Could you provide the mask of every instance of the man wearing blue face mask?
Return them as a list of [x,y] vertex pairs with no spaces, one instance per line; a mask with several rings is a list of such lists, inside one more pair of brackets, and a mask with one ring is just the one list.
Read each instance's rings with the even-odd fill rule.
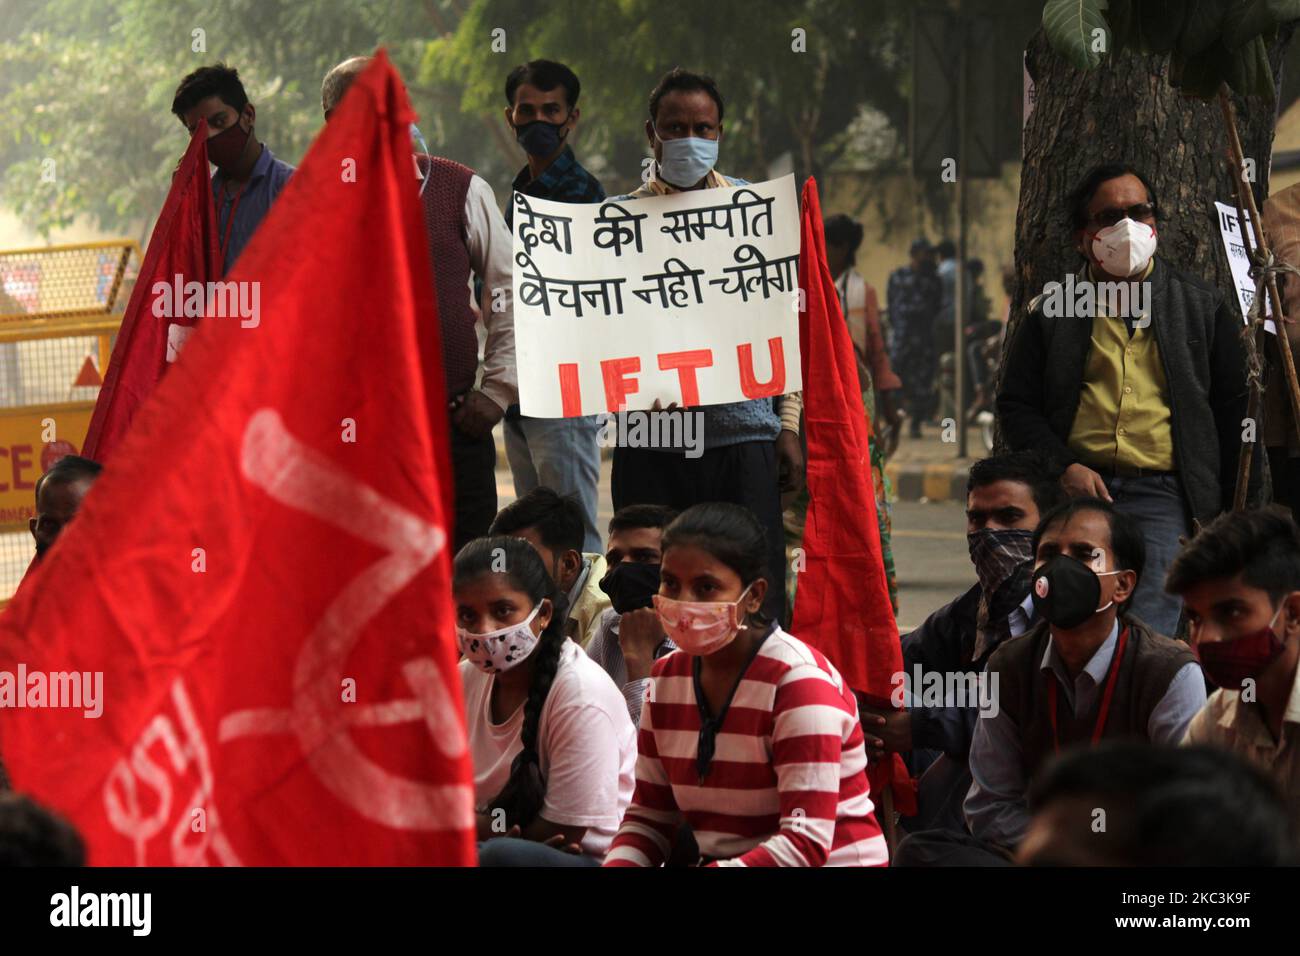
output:
[[[505,118],[528,160],[513,181],[513,190],[528,196],[566,203],[592,203],[605,199],[604,187],[575,158],[570,141],[578,121],[579,78],[564,64],[540,58],[512,69],[505,82]],[[599,552],[602,543],[596,523],[600,469],[597,417],[543,418],[522,417],[517,403],[507,410],[504,426],[505,447],[517,498],[542,485],[576,498],[584,513],[584,552]],[[505,222],[513,235],[513,199],[506,203]]]
[[[703,406],[690,411],[702,413],[703,453],[689,458],[685,449],[667,449],[615,447],[610,489],[616,511],[630,504],[652,503],[683,510],[701,502],[726,502],[746,506],[765,528],[769,553],[768,565],[772,581],[785,580],[785,558],[781,495],[795,493],[802,487],[804,462],[800,441],[801,393],[781,397]],[[645,170],[643,186],[616,200],[637,199],[692,190],[742,185],[747,181],[719,173],[715,168],[723,132],[724,103],[712,78],[678,68],[663,76],[649,97],[649,118],[643,127],[655,159]],[[762,612],[778,619],[784,618],[784,588],[768,588]]]
[[1100,498],[1076,498],[1053,509],[1039,522],[1031,541],[1035,564],[1030,589],[1038,623],[1026,633],[1002,643],[989,659],[984,676],[998,707],[977,720],[970,751],[971,786],[963,807],[969,832],[931,831],[912,835],[900,845],[896,861],[902,865],[1006,864],[1028,828],[1027,792],[1030,782],[1057,753],[1115,738],[1134,738],[1175,746],[1207,697],[1201,669],[1186,645],[1155,633],[1129,612],[1129,604],[1143,572],[1145,557],[1141,532],[1133,520]]

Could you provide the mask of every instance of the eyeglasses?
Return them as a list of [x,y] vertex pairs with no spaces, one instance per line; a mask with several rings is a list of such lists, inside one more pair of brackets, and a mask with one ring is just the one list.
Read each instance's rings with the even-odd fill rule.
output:
[[1156,205],[1152,203],[1139,203],[1126,208],[1113,207],[1105,209],[1090,218],[1089,225],[1100,227],[1110,227],[1127,218],[1137,221],[1154,220],[1156,213]]

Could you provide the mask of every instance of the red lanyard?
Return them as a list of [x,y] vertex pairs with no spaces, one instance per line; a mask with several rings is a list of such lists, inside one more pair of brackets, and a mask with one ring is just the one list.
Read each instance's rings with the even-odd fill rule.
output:
[[[1128,637],[1128,628],[1126,625],[1119,635],[1117,646],[1110,667],[1096,723],[1091,736],[1091,742],[1094,746],[1101,738],[1107,718],[1119,672],[1121,660],[1125,651]],[[1057,709],[1058,691],[1056,674],[1049,676],[1048,691],[1049,717],[1053,736],[1054,752],[1059,753],[1059,740],[1057,726]]]
[[223,264],[224,264],[227,249],[238,205],[243,193],[247,189],[247,184],[244,184],[235,195],[229,216],[224,236],[221,243],[220,248]]

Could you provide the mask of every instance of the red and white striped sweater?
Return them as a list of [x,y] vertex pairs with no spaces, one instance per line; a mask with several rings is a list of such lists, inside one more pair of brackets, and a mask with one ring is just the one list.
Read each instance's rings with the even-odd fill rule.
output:
[[715,755],[703,785],[699,781],[696,758],[701,719],[692,676],[693,657],[679,650],[655,662],[641,716],[635,792],[605,860],[605,866],[657,866],[664,862],[681,822],[690,824],[702,855],[723,865],[766,866],[882,866],[888,863],[887,845],[874,817],[865,770],[867,761],[855,697],[836,670],[822,654],[777,627],[763,644],[739,684],[716,738]]

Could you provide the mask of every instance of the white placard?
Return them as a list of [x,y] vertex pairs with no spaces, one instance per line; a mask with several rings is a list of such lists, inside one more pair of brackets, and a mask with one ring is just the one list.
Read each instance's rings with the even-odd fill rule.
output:
[[521,412],[529,417],[561,417],[650,408],[656,400],[685,406],[723,403],[790,393],[802,389],[798,333],[798,289],[799,219],[792,175],[768,182],[679,193],[661,197],[582,204],[559,203],[513,193],[513,286],[515,337]]
[[[1236,207],[1215,201],[1218,222],[1243,317],[1247,315],[1255,295],[1255,280],[1250,274],[1251,263],[1244,244]],[[1272,320],[1266,320],[1265,327],[1268,332],[1276,334],[1276,326]],[[1271,315],[1271,309],[1265,300],[1264,315]],[[1246,226],[1250,225],[1249,213],[1244,213]]]

